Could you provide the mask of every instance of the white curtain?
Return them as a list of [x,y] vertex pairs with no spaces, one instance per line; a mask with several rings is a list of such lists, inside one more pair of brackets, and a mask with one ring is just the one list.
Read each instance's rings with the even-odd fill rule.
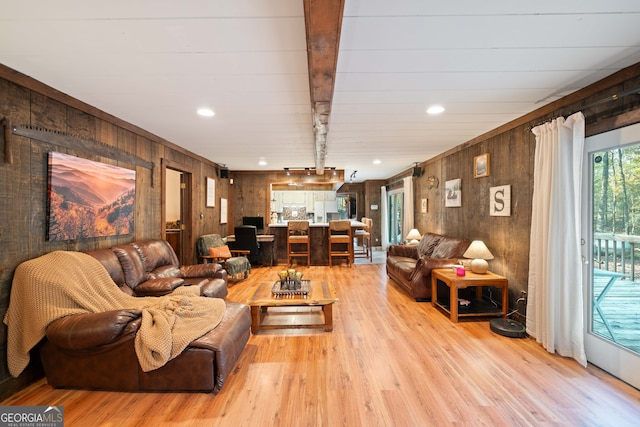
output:
[[403,240],[413,227],[414,229],[414,201],[413,178],[412,176],[407,177],[403,178],[403,201],[404,199],[403,208]]
[[583,299],[581,249],[581,189],[584,137],[584,117],[582,113],[576,113],[565,120],[561,117],[532,129],[536,140],[530,245],[527,314],[527,332],[550,352],[573,358],[583,365],[587,364],[584,347]]
[[386,186],[381,186],[381,203],[380,207],[381,211],[381,239],[382,249],[385,250],[389,245],[389,233],[388,226],[389,222],[388,201]]

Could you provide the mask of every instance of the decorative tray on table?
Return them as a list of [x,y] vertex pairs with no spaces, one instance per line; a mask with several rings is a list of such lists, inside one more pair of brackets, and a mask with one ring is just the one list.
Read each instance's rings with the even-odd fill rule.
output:
[[310,280],[290,281],[287,280],[283,281],[278,280],[274,284],[272,290],[272,294],[277,297],[278,296],[291,296],[295,295],[308,296],[311,289],[311,285]]

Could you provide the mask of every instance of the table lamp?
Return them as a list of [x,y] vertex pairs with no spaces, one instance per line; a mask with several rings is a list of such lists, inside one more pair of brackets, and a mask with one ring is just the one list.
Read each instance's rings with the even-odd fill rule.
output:
[[482,274],[486,273],[488,270],[488,266],[487,259],[493,259],[493,256],[486,246],[483,241],[479,240],[474,240],[463,255],[465,258],[469,258],[473,259],[470,264],[471,271],[475,273]]
[[417,229],[413,228],[415,229],[411,229],[409,233],[407,234],[406,239],[408,241],[407,245],[418,245],[421,238],[422,237]]

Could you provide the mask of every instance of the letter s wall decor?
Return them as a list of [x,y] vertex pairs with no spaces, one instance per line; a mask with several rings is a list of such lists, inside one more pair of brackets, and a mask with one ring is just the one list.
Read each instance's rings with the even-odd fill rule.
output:
[[510,193],[511,185],[504,185],[506,186],[490,187],[490,216],[510,216],[511,196],[511,191]]

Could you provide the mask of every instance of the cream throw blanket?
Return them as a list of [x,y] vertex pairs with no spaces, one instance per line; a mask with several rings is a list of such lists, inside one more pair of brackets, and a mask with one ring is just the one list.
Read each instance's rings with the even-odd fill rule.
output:
[[80,252],[56,251],[25,262],[17,267],[13,281],[9,306],[3,322],[8,326],[8,346],[7,353],[9,372],[16,378],[28,364],[30,350],[45,336],[46,328],[52,321],[65,316],[82,313],[94,313],[120,309],[137,309],[142,311],[142,322],[135,339],[135,349],[140,365],[145,372],[156,369],[181,353],[190,342],[216,327],[222,319],[226,306],[224,299],[200,297],[198,287],[178,287],[171,296],[139,298],[128,296],[118,288],[100,262],[91,256]]

